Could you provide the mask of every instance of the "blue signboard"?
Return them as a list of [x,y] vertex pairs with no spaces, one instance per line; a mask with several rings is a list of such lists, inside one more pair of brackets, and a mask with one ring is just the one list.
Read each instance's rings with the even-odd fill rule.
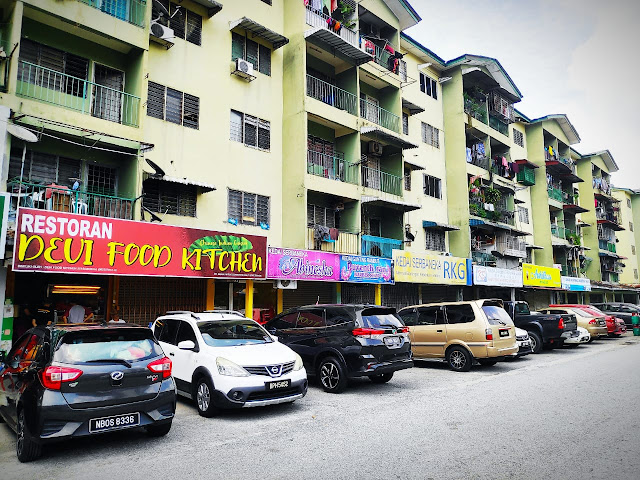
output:
[[353,255],[340,255],[340,281],[354,283],[385,284],[394,284],[392,262],[390,259],[369,256]]

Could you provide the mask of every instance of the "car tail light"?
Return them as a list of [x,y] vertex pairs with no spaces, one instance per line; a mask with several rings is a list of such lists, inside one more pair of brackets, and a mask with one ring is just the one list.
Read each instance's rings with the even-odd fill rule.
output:
[[380,329],[366,328],[357,328],[352,331],[353,335],[361,337],[365,337],[369,338],[373,335],[377,335],[384,334],[385,330]]
[[561,317],[558,323],[558,329],[564,329],[564,321]]
[[486,336],[486,340],[493,340],[493,334],[491,329],[486,329],[485,332]]
[[147,366],[148,369],[155,373],[162,373],[162,378],[170,378],[172,371],[172,364],[171,360],[167,357],[163,357],[163,358],[150,362]]
[[591,319],[589,322],[590,325],[594,325],[598,323],[597,322],[596,319]]
[[49,366],[42,372],[42,383],[45,388],[53,390],[60,390],[62,383],[66,383],[71,382],[79,378],[83,373],[83,371],[75,368],[55,366]]
[[398,330],[398,333],[409,333],[409,327],[405,326],[404,327],[400,327]]

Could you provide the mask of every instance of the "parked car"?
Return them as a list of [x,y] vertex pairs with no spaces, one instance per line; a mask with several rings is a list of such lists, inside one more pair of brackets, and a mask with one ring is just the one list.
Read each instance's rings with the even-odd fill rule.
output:
[[576,348],[579,344],[586,343],[590,342],[591,336],[585,328],[578,326],[576,330],[570,332],[566,332],[563,334],[564,340],[564,345],[568,346],[571,348]]
[[567,307],[550,307],[540,311],[549,314],[574,314],[577,320],[578,326],[587,329],[591,337],[590,342],[600,337],[604,337],[608,335],[605,318],[602,316],[596,316],[582,309]]
[[588,313],[593,315],[597,317],[604,317],[606,322],[607,330],[609,336],[615,336],[619,337],[623,332],[616,321],[616,317],[612,315],[605,313],[596,307],[590,305],[578,304],[554,304],[549,307],[566,307],[582,309]]
[[516,339],[518,347],[518,351],[516,355],[519,357],[524,356],[533,352],[529,335],[526,330],[515,327],[516,333]]
[[370,305],[342,304],[344,305],[314,305],[295,308],[276,316],[266,324],[267,330],[278,337],[279,341],[289,346],[300,355],[309,374],[317,377],[325,392],[338,393],[345,389],[349,378],[368,377],[373,383],[384,383],[390,381],[396,371],[413,367],[409,332],[393,308]]
[[195,400],[200,416],[210,417],[218,413],[219,409],[228,408],[253,407],[292,402],[305,396],[307,392],[307,376],[301,358],[287,346],[280,343],[255,321],[247,318],[238,312],[211,312],[197,313],[181,311],[168,313],[155,320],[152,329],[158,341],[174,362],[174,376],[179,395]]
[[620,318],[616,317],[616,322],[621,336],[627,332],[627,327],[624,321]]
[[445,358],[451,369],[457,371],[469,371],[474,360],[483,365],[490,366],[518,353],[515,330],[512,320],[503,309],[501,300],[477,300],[473,301],[437,303],[405,307],[398,312],[404,323],[409,327],[413,354],[415,359]]
[[0,365],[0,415],[17,432],[16,453],[21,462],[31,461],[40,456],[43,445],[51,442],[135,427],[144,427],[149,435],[156,436],[164,435],[170,431],[176,406],[176,388],[172,376],[172,362],[165,355],[148,328],[123,324],[61,324],[53,326],[33,328],[20,337]]
[[508,301],[503,303],[505,309],[513,320],[516,326],[528,331],[531,340],[533,353],[537,353],[541,352],[544,346],[561,346],[565,338],[563,334],[575,330],[577,326],[575,315],[567,314],[531,312],[528,303],[523,301]]
[[635,315],[640,316],[640,307],[631,303],[613,302],[608,303],[595,303],[591,305],[598,308],[605,313],[610,314],[622,319],[627,327],[628,328],[632,328],[632,322],[631,318]]

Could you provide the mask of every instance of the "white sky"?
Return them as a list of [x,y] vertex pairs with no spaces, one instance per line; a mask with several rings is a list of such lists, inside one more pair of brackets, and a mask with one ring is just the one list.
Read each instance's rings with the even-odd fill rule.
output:
[[574,148],[583,154],[609,148],[620,169],[613,177],[613,183],[619,187],[640,188],[640,163],[635,157],[637,148],[634,142],[640,142],[640,66],[632,51],[640,47],[640,0],[408,0],[424,20],[405,32],[447,61],[465,53],[484,55],[498,59],[523,94],[523,100],[515,106],[531,119],[554,113],[566,113],[582,139]]

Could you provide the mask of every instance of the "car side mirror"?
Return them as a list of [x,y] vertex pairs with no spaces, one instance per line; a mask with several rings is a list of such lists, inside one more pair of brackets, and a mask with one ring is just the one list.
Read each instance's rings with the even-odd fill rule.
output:
[[193,341],[189,340],[185,340],[178,343],[177,347],[181,350],[194,350],[195,348],[195,344]]
[[278,337],[275,335],[271,334],[271,339],[272,337],[273,341],[278,342]]

